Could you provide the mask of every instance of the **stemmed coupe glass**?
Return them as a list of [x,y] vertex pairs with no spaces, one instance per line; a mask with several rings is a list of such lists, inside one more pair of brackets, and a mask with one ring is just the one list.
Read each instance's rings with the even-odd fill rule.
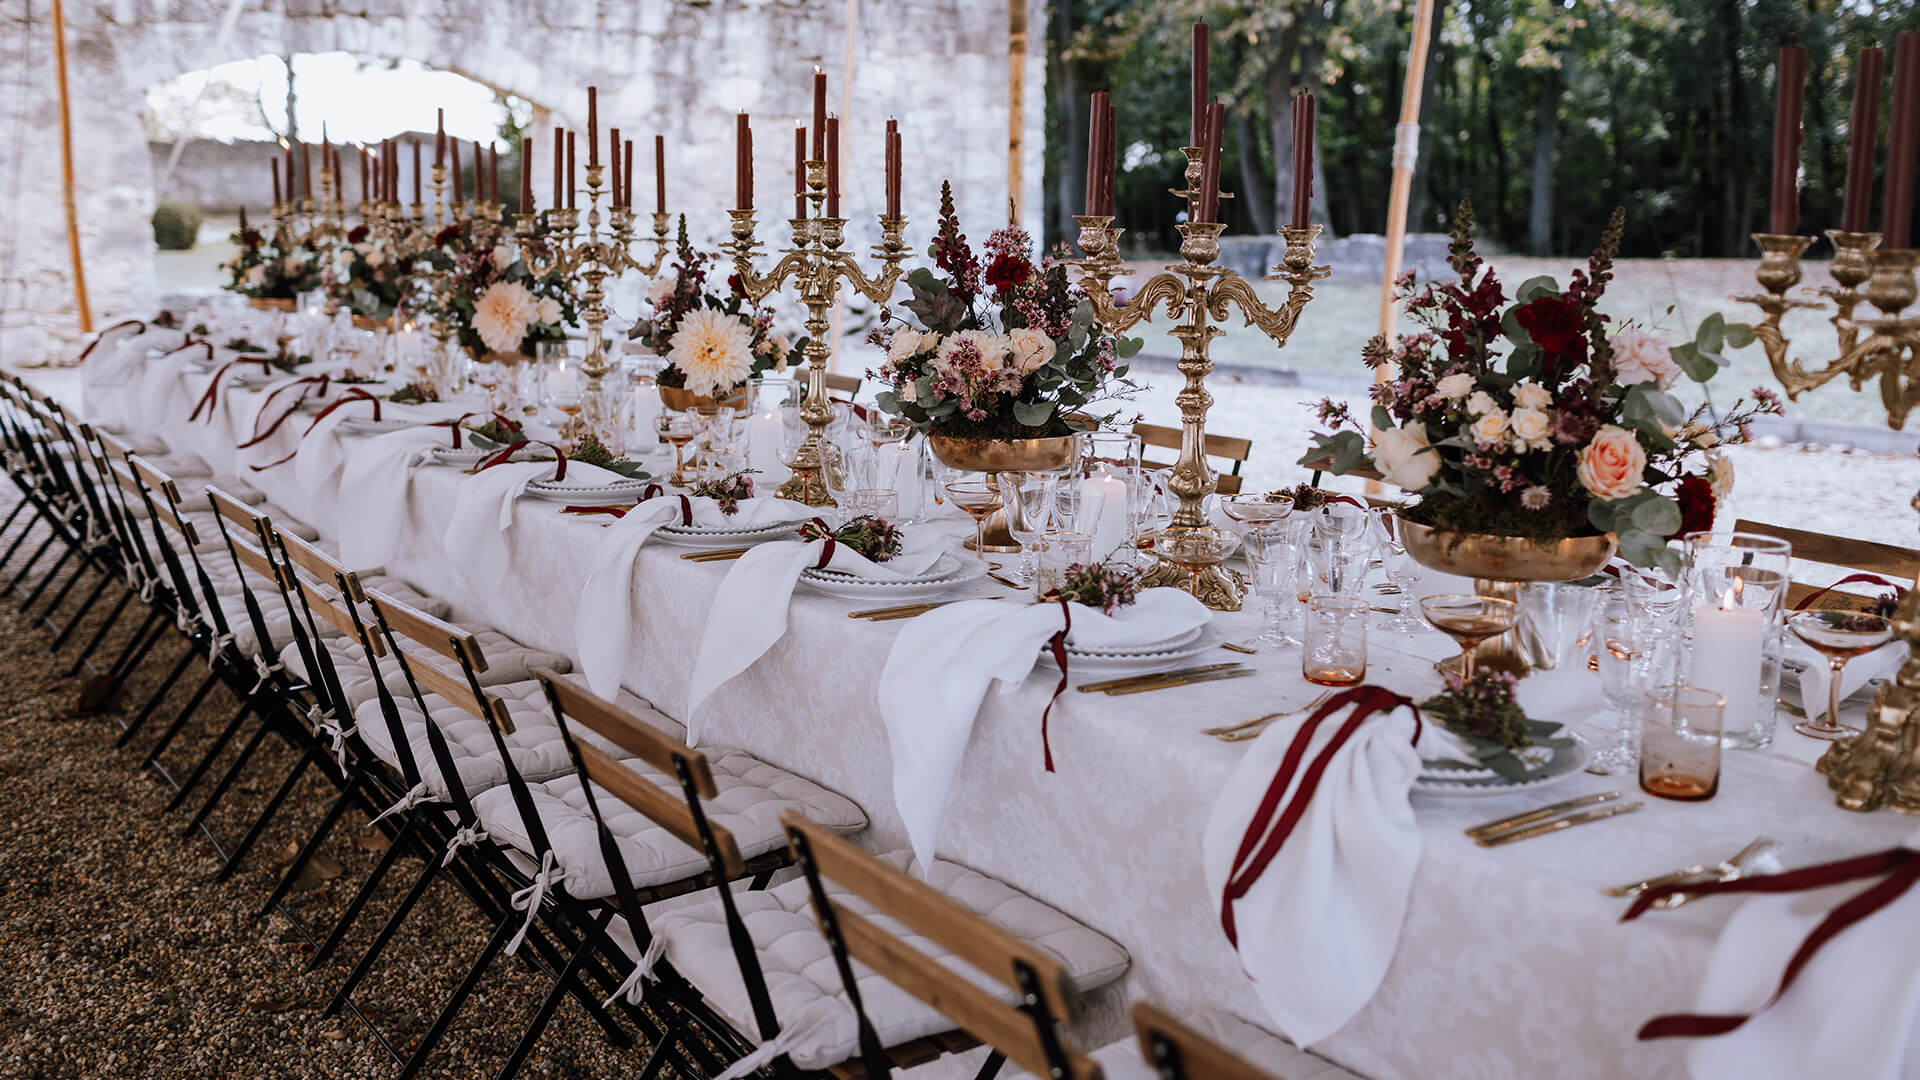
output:
[[1219,565],[1239,547],[1241,537],[1233,531],[1210,526],[1183,529],[1165,528],[1150,534],[1152,547],[1155,554],[1182,567],[1189,576],[1189,590],[1194,596],[1199,596],[1201,576],[1208,568]]
[[1835,740],[1859,733],[1858,729],[1843,726],[1838,721],[1842,670],[1849,660],[1875,650],[1893,638],[1892,625],[1887,618],[1873,614],[1828,610],[1810,610],[1797,613],[1788,620],[1787,626],[1798,639],[1826,657],[1830,665],[1827,716],[1821,720],[1808,719],[1795,725],[1795,731],[1816,739]]
[[985,521],[1001,506],[1002,496],[997,485],[982,481],[956,481],[945,484],[945,489],[949,500],[972,517],[976,526],[976,552],[983,563],[988,559],[984,536]]
[[1507,599],[1466,594],[1439,594],[1420,599],[1421,612],[1432,625],[1454,639],[1461,647],[1461,677],[1470,682],[1474,676],[1475,650],[1483,642],[1507,632],[1515,623],[1519,605]]

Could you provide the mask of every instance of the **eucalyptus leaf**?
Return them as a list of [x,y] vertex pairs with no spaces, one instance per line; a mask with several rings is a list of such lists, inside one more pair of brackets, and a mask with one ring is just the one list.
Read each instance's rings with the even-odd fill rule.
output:
[[1673,346],[1670,352],[1672,358],[1689,377],[1697,382],[1706,382],[1718,372],[1720,365],[1713,360],[1703,355],[1699,347],[1694,342]]
[[1138,338],[1117,337],[1115,341],[1115,354],[1122,359],[1130,359],[1139,353],[1144,345],[1144,339]]
[[1371,416],[1372,424],[1375,429],[1383,431],[1393,428],[1395,425],[1389,412],[1384,406],[1376,405],[1372,409]]
[[1753,343],[1755,339],[1755,333],[1750,325],[1742,323],[1730,323],[1725,327],[1726,335],[1725,345],[1730,348],[1743,348]]
[[1561,294],[1561,290],[1553,276],[1541,275],[1527,280],[1521,284],[1516,293],[1516,301],[1522,305],[1544,296],[1557,297]]
[[1029,427],[1039,427],[1045,424],[1052,415],[1056,404],[1050,401],[1033,402],[1015,401],[1011,407],[1017,422]]
[[1533,343],[1529,333],[1522,327],[1517,318],[1517,306],[1510,306],[1503,314],[1501,320],[1501,327],[1504,334],[1510,341],[1518,345],[1532,345]]
[[1682,523],[1682,516],[1678,505],[1663,496],[1641,500],[1632,511],[1632,525],[1634,529],[1656,536],[1665,537],[1679,530]]
[[1700,352],[1707,354],[1716,354],[1720,352],[1724,344],[1726,336],[1726,326],[1724,318],[1720,313],[1714,312],[1704,318],[1696,329],[1694,342]]

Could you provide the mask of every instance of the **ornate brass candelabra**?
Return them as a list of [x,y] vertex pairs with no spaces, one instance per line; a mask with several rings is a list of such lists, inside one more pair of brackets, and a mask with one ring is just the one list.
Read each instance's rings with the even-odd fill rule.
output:
[[[1789,356],[1790,344],[1780,326],[1783,315],[1793,308],[1825,309],[1824,302],[1789,297],[1787,292],[1801,281],[1800,258],[1813,240],[1797,235],[1755,234],[1763,255],[1756,277],[1766,293],[1734,298],[1760,307],[1766,318],[1756,329],[1773,371],[1791,399],[1844,375],[1856,392],[1877,377],[1890,428],[1900,429],[1920,399],[1920,313],[1906,314],[1916,300],[1916,265],[1920,265],[1920,249],[1879,250],[1880,234],[1832,230],[1826,234],[1836,249],[1829,273],[1836,285],[1815,292],[1833,303],[1838,357],[1813,372]],[[1843,808],[1865,811],[1885,806],[1906,813],[1920,813],[1920,580],[1916,580],[1892,618],[1895,634],[1909,646],[1909,654],[1895,678],[1876,692],[1863,734],[1834,744],[1817,762]],[[1878,314],[1856,315],[1864,299]],[[1911,503],[1920,511],[1920,494]]]
[[515,233],[521,255],[536,277],[558,272],[578,299],[578,308],[588,330],[587,351],[580,368],[587,380],[582,397],[582,411],[570,418],[560,433],[572,441],[589,432],[605,437],[604,427],[612,418],[600,384],[611,368],[607,358],[603,330],[607,315],[603,282],[631,268],[648,277],[658,272],[669,244],[667,212],[653,212],[653,235],[640,240],[653,243],[656,250],[651,262],[640,262],[630,253],[634,242],[634,213],[629,206],[609,206],[607,232],[603,235],[600,203],[605,166],[591,163],[586,167],[588,206],[582,231],[579,210],[556,208],[537,214],[523,213],[515,215]]
[[[1205,457],[1205,419],[1214,400],[1204,383],[1213,366],[1208,354],[1211,341],[1222,332],[1216,324],[1229,318],[1229,307],[1238,307],[1245,321],[1284,348],[1312,294],[1312,283],[1331,274],[1330,267],[1313,265],[1319,225],[1279,230],[1287,245],[1282,261],[1267,278],[1290,282],[1288,297],[1277,309],[1264,306],[1251,282],[1226,267],[1216,266],[1222,222],[1180,224],[1182,260],[1146,281],[1126,303],[1115,302],[1110,283],[1122,265],[1117,244],[1123,231],[1110,216],[1079,216],[1082,278],[1096,318],[1109,332],[1121,333],[1149,317],[1156,305],[1164,305],[1167,317],[1183,321],[1170,332],[1183,343],[1178,367],[1187,382],[1176,398],[1182,414],[1182,443],[1170,485],[1180,501],[1168,528],[1183,531],[1207,526],[1202,501],[1215,490],[1216,476]],[[1235,572],[1216,565],[1203,573],[1195,590],[1186,570],[1164,559],[1146,573],[1143,586],[1173,586],[1194,591],[1199,599],[1216,610],[1239,610],[1246,585]],[[1187,189],[1171,192],[1182,200],[1193,199],[1200,188],[1202,149],[1185,146]]]
[[814,506],[835,506],[822,475],[824,433],[832,418],[825,382],[831,349],[829,314],[837,302],[842,280],[873,302],[885,304],[897,283],[907,251],[901,236],[908,221],[903,217],[879,216],[883,239],[871,252],[884,266],[876,277],[868,278],[853,255],[842,251],[846,218],[822,216],[826,192],[826,161],[806,161],[807,197],[813,215],[789,219],[793,240],[767,275],[759,275],[752,266],[761,245],[755,238],[755,211],[738,209],[729,211],[732,218],[730,252],[745,294],[756,305],[789,278],[796,286],[800,300],[806,307],[808,382],[801,413],[810,431],[794,455],[791,478],[778,489],[779,497]]

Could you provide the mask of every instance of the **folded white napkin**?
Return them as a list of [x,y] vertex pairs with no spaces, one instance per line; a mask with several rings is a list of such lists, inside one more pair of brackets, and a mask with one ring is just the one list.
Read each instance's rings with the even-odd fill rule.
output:
[[88,382],[102,387],[122,385],[138,364],[146,358],[148,345],[144,343],[148,338],[146,325],[136,320],[129,320],[103,330],[82,354],[82,363],[93,369],[85,373]]
[[[1063,628],[1067,618],[1058,603],[1028,604],[978,600],[948,604],[907,621],[890,651],[878,683],[877,696],[891,751],[895,802],[914,849],[924,865],[932,861],[945,805],[984,697],[993,681],[1016,683],[1027,678],[1046,643]],[[1073,603],[1070,637],[1078,645],[1114,647],[1159,640],[1209,621],[1210,611],[1188,593],[1170,587],[1141,591],[1135,604],[1113,616]]]
[[[557,466],[555,461],[510,462],[483,470],[463,483],[443,537],[444,548],[471,582],[491,583],[509,571],[510,557],[506,536],[514,521],[515,504],[531,482],[554,480]],[[561,485],[583,488],[603,486],[627,479],[613,471],[569,460]]]
[[[1404,706],[1367,718],[1329,758],[1315,792],[1270,863],[1231,908],[1241,963],[1277,1030],[1298,1046],[1309,1047],[1337,1031],[1366,1005],[1383,980],[1400,937],[1412,881],[1422,854],[1422,836],[1408,799],[1421,767],[1414,713]],[[1256,814],[1307,720],[1276,722],[1249,747],[1214,804],[1203,839],[1204,872],[1209,892],[1219,903],[1248,860],[1241,852]],[[1277,806],[1283,810],[1298,792],[1303,777],[1347,721],[1350,711],[1342,708],[1309,732],[1306,752]],[[1281,814],[1267,816],[1254,845],[1268,838]]]
[[[1829,704],[1830,661],[1789,634],[1785,649],[1785,656],[1803,665],[1797,677],[1801,708],[1811,717],[1824,716]],[[1842,669],[1840,687],[1842,702],[1874,678],[1891,677],[1900,667],[1908,653],[1907,644],[1895,639],[1873,652],[1852,659]]]
[[[1778,1001],[1727,1034],[1690,1040],[1687,1057],[1690,1074],[1699,1080],[1739,1077],[1743,1080],[1766,1080],[1828,1076],[1859,1080],[1910,1080],[1920,1076],[1920,1040],[1913,1037],[1920,1005],[1920,888],[1913,889],[1825,942]],[[1695,1012],[1713,1015],[1750,1013],[1773,995],[1790,960],[1814,928],[1840,904],[1874,884],[1872,878],[1806,892],[1753,896],[1733,911],[1717,940],[1696,1000]],[[1920,849],[1920,833],[1906,840],[1905,847]]]
[[632,589],[639,551],[656,531],[665,525],[682,523],[686,511],[690,509],[694,524],[709,527],[744,527],[807,519],[816,513],[812,507],[779,498],[758,498],[741,501],[734,516],[724,515],[715,499],[667,495],[645,500],[603,530],[593,568],[584,587],[576,613],[575,638],[580,667],[594,693],[610,699],[618,692],[630,655],[632,622],[640,617],[640,598]]
[[[823,542],[778,541],[760,544],[736,560],[719,587],[710,610],[690,682],[688,702],[683,719],[688,729],[688,745],[697,745],[699,707],[724,683],[748,668],[785,635],[792,593],[803,571],[819,564]],[[922,574],[936,564],[951,543],[942,530],[907,528],[902,530],[902,552],[882,565],[874,563],[843,545],[835,545],[828,568],[875,580],[898,580]]]
[[[358,567],[385,566],[397,560],[409,522],[409,497],[414,472],[432,447],[449,444],[448,432],[438,428],[412,428],[358,440],[342,450],[345,462],[341,475],[341,492],[349,496],[356,510],[350,528],[341,528],[339,535],[342,558],[348,565]],[[321,421],[322,427],[341,416],[345,410],[338,410]],[[315,429],[312,438],[318,438],[322,431]]]

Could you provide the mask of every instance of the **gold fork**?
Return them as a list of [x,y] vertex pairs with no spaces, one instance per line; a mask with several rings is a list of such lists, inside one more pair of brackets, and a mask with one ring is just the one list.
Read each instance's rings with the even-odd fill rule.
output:
[[1276,719],[1298,713],[1311,711],[1324,705],[1336,691],[1327,690],[1305,705],[1292,709],[1271,713],[1242,723],[1212,728],[1202,729],[1203,733],[1230,741],[1237,741],[1245,736],[1237,734],[1257,727],[1263,730],[1266,725]]

